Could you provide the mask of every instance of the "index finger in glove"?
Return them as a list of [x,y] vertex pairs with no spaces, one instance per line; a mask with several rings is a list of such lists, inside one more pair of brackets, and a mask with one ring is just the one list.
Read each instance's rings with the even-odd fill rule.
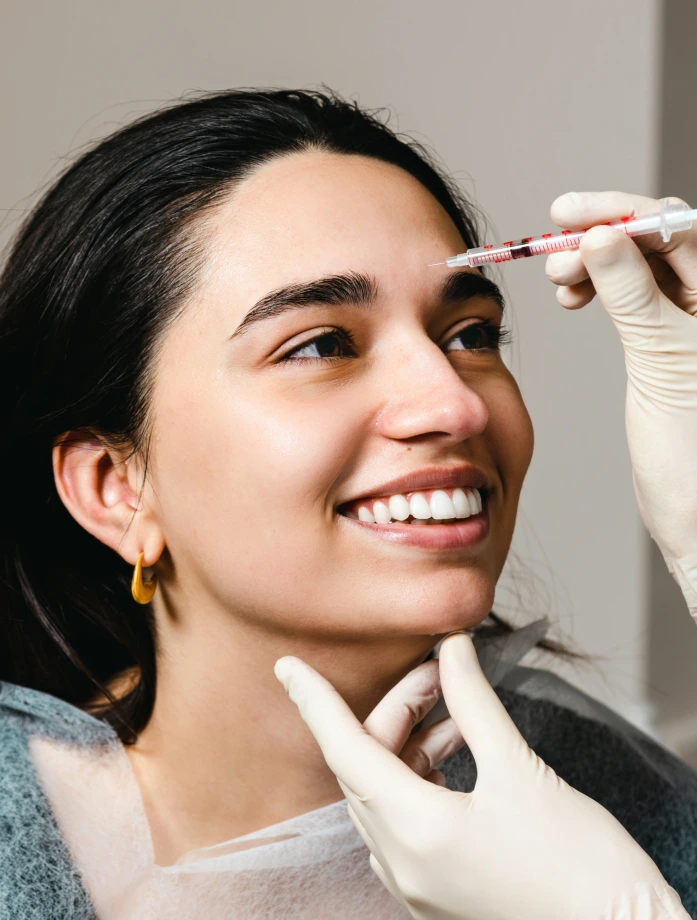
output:
[[446,704],[449,712],[470,749],[477,767],[477,786],[484,780],[500,778],[502,771],[513,777],[522,774],[523,761],[530,749],[482,670],[471,638],[465,634],[460,633],[445,637],[439,653],[441,683]]
[[286,656],[275,663],[274,671],[321,748],[326,762],[341,784],[349,801],[370,832],[372,823],[361,806],[368,804],[371,811],[382,813],[397,822],[404,813],[404,802],[418,797],[419,793],[432,787],[414,773],[407,765],[368,733],[330,682],[304,661],[293,656]]
[[[615,191],[600,192],[570,192],[558,197],[552,204],[550,211],[552,219],[556,224],[566,229],[577,230],[609,222],[616,222],[627,216],[657,213],[660,209],[660,201],[654,198]],[[673,234],[668,242],[664,241],[659,233],[638,237],[633,240],[643,253],[656,252],[670,265],[686,287],[697,290],[697,221],[691,229]],[[582,280],[583,273],[578,270],[581,255],[572,251],[553,255],[549,263],[551,279],[558,283],[575,284]],[[553,266],[568,274],[573,279],[558,281]],[[681,201],[675,197],[672,201]]]

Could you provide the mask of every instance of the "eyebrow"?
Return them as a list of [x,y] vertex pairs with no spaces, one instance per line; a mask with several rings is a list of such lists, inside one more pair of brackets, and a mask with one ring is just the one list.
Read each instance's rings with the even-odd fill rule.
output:
[[[379,295],[378,282],[371,276],[351,271],[304,282],[294,283],[274,290],[262,297],[247,314],[229,338],[237,337],[254,324],[279,315],[291,309],[325,305],[332,306],[351,306],[372,310]],[[449,275],[442,284],[436,296],[444,305],[462,302],[476,296],[485,297],[495,302],[503,313],[505,303],[501,290],[495,283],[477,272],[463,270]]]

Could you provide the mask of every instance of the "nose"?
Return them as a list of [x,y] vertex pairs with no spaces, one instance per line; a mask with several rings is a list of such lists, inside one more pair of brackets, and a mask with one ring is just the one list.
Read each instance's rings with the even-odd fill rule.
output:
[[429,339],[422,338],[418,344],[410,343],[391,364],[385,377],[389,388],[383,405],[376,418],[376,427],[379,433],[388,438],[403,440],[436,436],[445,441],[460,442],[481,433],[486,427],[489,417],[488,407],[479,393],[460,376],[439,346]]

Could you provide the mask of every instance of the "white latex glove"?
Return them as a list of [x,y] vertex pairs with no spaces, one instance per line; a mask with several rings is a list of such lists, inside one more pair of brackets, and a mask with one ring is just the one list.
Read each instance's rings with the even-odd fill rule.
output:
[[567,230],[591,227],[578,250],[548,256],[547,275],[560,286],[556,299],[569,310],[583,307],[597,294],[617,328],[624,350],[627,373],[626,424],[635,488],[641,517],[662,553],[670,571],[682,589],[692,616],[697,620],[697,222],[691,230],[675,233],[667,243],[657,234],[630,239],[619,230],[594,225],[628,216],[657,212],[661,206],[657,200],[619,192],[569,193],[557,198],[551,208],[552,219]]
[[[274,669],[320,746],[347,799],[349,815],[371,853],[370,866],[392,895],[419,920],[689,920],[678,895],[667,883],[653,861],[607,810],[560,779],[528,746],[482,672],[470,637],[460,632],[449,636],[442,643],[439,660],[424,662],[391,689],[362,726],[331,684],[303,660],[290,655],[278,660]],[[437,779],[432,767],[463,745],[464,737],[478,766],[476,788],[470,793],[455,792],[424,778]],[[440,684],[450,716],[409,737],[410,730],[440,698]]]

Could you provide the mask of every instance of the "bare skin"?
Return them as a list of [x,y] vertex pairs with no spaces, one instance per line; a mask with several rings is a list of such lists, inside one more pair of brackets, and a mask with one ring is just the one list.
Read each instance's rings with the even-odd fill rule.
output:
[[[520,491],[533,449],[532,425],[515,382],[496,348],[464,348],[456,334],[475,323],[501,324],[501,310],[493,298],[481,294],[446,305],[438,294],[448,270],[424,267],[466,247],[446,212],[416,180],[396,167],[369,159],[310,150],[268,163],[242,182],[198,230],[206,258],[194,295],[163,340],[157,360],[153,401],[154,437],[142,505],[137,507],[144,466],[136,455],[128,463],[95,440],[54,449],[54,475],[62,500],[78,522],[133,566],[143,550],[147,576],[157,571],[159,588],[152,603],[159,636],[157,695],[152,718],[128,754],[143,797],[158,865],[170,864],[189,849],[221,842],[342,799],[342,792],[321,751],[272,671],[277,658],[297,655],[328,678],[362,722],[385,695],[447,632],[479,624],[488,613],[511,540]],[[405,473],[458,464],[472,464],[487,473],[490,531],[477,545],[437,551],[388,543],[337,513],[337,506]],[[379,290],[371,307],[320,304],[267,318],[229,339],[258,299],[281,286],[347,272],[371,275]],[[311,341],[339,326],[351,331],[353,347],[334,335],[323,352]]]

